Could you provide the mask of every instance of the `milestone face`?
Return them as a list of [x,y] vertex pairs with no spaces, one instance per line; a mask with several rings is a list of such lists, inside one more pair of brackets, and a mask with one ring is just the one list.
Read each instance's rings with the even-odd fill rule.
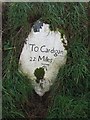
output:
[[26,39],[26,41],[22,50],[22,52],[20,56],[19,65],[19,70],[25,74],[26,75],[32,80],[32,83],[37,94],[39,94],[41,96],[47,91],[48,91],[50,87],[53,83],[54,82],[56,77],[58,73],[59,68],[66,63],[67,50],[66,52],[64,45],[62,41],[63,41],[67,42],[64,36],[62,39],[60,32],[56,31],[55,32],[50,30],[49,27],[49,25],[41,22],[39,21],[37,21],[33,26],[31,32]]

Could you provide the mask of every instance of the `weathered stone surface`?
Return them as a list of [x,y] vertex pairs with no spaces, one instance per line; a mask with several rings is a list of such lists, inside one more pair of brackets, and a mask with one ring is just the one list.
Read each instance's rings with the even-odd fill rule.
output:
[[[23,72],[26,75],[32,80],[32,84],[34,88],[34,89],[38,95],[43,96],[45,92],[49,91],[50,87],[53,83],[54,82],[56,77],[58,73],[59,68],[66,63],[67,53],[67,49],[66,51],[64,45],[65,43],[67,46],[67,39],[66,41],[65,36],[61,37],[61,33],[58,31],[52,31],[49,29],[49,25],[41,22],[39,21],[37,21],[33,26],[31,31],[27,38],[21,53],[19,63],[19,71]],[[64,44],[63,43],[62,41],[64,41]]]

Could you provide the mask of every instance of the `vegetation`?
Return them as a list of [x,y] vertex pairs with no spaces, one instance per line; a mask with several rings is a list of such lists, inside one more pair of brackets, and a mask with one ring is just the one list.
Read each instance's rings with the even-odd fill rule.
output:
[[89,98],[89,94],[88,87],[90,83],[89,81],[90,79],[89,64],[89,47],[90,49],[88,38],[88,11],[89,3],[34,3],[29,3],[23,2],[25,3],[21,3],[17,2],[19,3],[3,3],[3,90],[3,118],[24,118],[29,116],[25,108],[25,104],[30,103],[30,97],[33,93],[32,86],[29,79],[25,76],[21,75],[18,71],[18,62],[19,58],[24,42],[25,39],[29,33],[32,26],[35,21],[39,19],[40,20],[50,24],[50,28],[53,30],[59,29],[62,34],[65,34],[68,41],[68,56],[66,65],[61,69],[59,71],[56,81],[56,83],[52,86],[50,95],[51,99],[51,105],[49,102],[49,106],[46,118],[59,118],[57,119],[66,118],[87,118],[89,109],[88,106]]
[[35,69],[34,75],[35,75],[37,79],[37,83],[39,83],[39,81],[41,78],[42,80],[45,74],[44,68],[40,67],[41,68],[36,68],[36,71]]

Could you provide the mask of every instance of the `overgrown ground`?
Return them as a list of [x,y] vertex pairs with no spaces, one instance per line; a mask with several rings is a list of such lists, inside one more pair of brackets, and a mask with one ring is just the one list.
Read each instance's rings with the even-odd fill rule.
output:
[[[90,80],[89,65],[89,49],[90,47],[88,37],[88,10],[89,4],[87,3],[3,3],[3,59],[3,86],[2,91],[3,89],[3,118],[39,118],[43,118],[47,119],[56,118],[60,119],[63,118],[87,118],[89,109],[88,106],[89,98],[89,94],[88,87],[90,83],[89,80]],[[19,58],[25,39],[29,33],[30,29],[34,22],[39,19],[50,24],[51,29],[54,30],[58,27],[61,32],[66,35],[68,42],[68,56],[67,63],[64,67],[60,69],[56,80],[56,83],[52,86],[51,91],[41,98],[33,92],[32,85],[31,87],[30,81],[26,76],[22,76],[18,71],[18,62]]]

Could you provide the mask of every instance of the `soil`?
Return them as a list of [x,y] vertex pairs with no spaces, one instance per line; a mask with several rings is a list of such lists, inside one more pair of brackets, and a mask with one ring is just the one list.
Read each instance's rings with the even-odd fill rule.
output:
[[42,120],[46,118],[48,109],[50,105],[51,98],[50,93],[50,91],[46,93],[45,94],[45,95],[41,97],[39,96],[33,91],[33,93],[29,98],[29,102],[26,103],[25,108],[24,107],[26,114],[27,112],[27,116],[26,117],[30,119],[28,120],[31,120],[33,117],[33,120],[36,120],[37,118]]

